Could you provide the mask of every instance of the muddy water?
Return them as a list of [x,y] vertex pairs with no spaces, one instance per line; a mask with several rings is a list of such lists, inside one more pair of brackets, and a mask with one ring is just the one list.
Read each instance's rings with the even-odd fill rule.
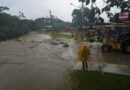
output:
[[[64,82],[65,71],[67,71],[67,69],[71,69],[75,68],[76,69],[80,69],[81,67],[81,63],[77,61],[77,52],[80,45],[79,41],[63,39],[51,39],[48,35],[44,34],[43,34],[31,33],[28,38],[20,42],[18,41],[12,41],[4,42],[0,43],[0,90],[54,90],[57,88],[61,87]],[[100,70],[110,72],[115,72],[123,74],[128,74],[130,70],[130,68],[125,65],[130,65],[130,59],[129,61],[130,56],[121,52],[116,52],[116,51],[108,53],[102,53],[101,50],[101,43],[86,43],[86,45],[88,45],[91,50],[91,57],[89,63],[89,70]],[[70,47],[63,47],[64,43],[68,43]],[[119,66],[117,65],[110,64],[110,63],[119,64],[124,64]]]
[[11,41],[0,43],[0,90],[54,90],[62,85],[64,76],[64,71],[69,67],[65,60],[61,56],[63,55],[61,55],[66,49],[63,48],[62,45],[55,45],[51,44],[51,39],[49,42],[48,40],[52,38],[48,37],[48,35],[38,34],[37,34],[33,33],[35,34],[31,34],[27,39],[20,42],[18,41]]

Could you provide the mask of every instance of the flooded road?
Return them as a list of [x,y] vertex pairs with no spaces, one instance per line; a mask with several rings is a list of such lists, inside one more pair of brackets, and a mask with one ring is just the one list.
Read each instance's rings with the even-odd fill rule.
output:
[[[90,49],[91,53],[90,58],[88,62],[88,66],[89,70],[94,70],[98,71],[107,72],[121,74],[126,75],[130,75],[130,55],[125,53],[122,51],[116,51],[106,52],[102,52],[101,46],[102,48],[102,43],[96,42],[91,43],[89,42],[84,42]],[[74,68],[76,69],[80,69],[82,68],[82,64],[81,62],[77,62],[77,63]],[[79,42],[77,45],[81,46],[80,45]],[[77,52],[76,50],[75,52]],[[78,48],[77,49],[78,51]]]
[[[14,40],[0,43],[0,90],[56,90],[56,88],[60,88],[64,82],[65,72],[69,69],[80,69],[81,67],[81,63],[77,61],[77,52],[80,45],[79,41],[63,39],[51,39],[48,35],[44,34],[31,33],[28,38],[22,41],[18,41]],[[103,70],[109,72],[115,72],[115,71],[120,74],[130,74],[130,55],[115,51],[114,52],[106,53],[102,53],[101,48],[101,43],[88,43],[87,41],[86,45],[88,45],[91,50],[91,57],[89,63],[89,70],[97,70],[101,68]],[[69,45],[69,47],[64,47],[65,43]]]
[[67,69],[68,65],[63,59],[63,58],[58,56],[65,50],[61,48],[63,47],[52,45],[51,42],[47,42],[48,39],[52,39],[47,35],[39,34],[31,34],[27,39],[20,42],[18,41],[12,41],[4,42],[0,44],[0,90],[54,90],[62,85],[64,76],[64,71]]

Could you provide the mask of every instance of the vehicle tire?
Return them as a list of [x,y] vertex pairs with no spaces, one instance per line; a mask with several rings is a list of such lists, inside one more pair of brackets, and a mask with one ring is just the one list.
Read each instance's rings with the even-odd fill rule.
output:
[[94,41],[94,39],[90,39],[90,43],[93,43]]
[[102,47],[102,51],[105,52],[109,52],[111,49],[111,47],[107,45],[103,45]]
[[124,47],[122,47],[124,52],[130,54],[130,41],[126,42],[123,46]]

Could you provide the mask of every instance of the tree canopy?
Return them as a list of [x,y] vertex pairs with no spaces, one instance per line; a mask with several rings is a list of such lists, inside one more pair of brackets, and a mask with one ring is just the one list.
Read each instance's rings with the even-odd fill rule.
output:
[[65,22],[62,20],[54,16],[52,16],[52,23],[50,18],[46,18],[44,17],[36,19],[35,22],[36,25],[39,29],[46,28],[46,26],[53,26],[53,29],[59,31],[65,29],[66,26],[70,26],[70,23],[69,22]]
[[13,16],[4,12],[5,10],[9,10],[9,8],[5,7],[0,7],[0,41],[9,39],[16,38],[20,36],[29,32],[29,31],[36,30],[36,28],[33,20],[23,19],[21,19],[17,16]]
[[[5,7],[1,6],[0,9],[0,41],[4,40],[13,39],[11,38],[16,38],[27,33],[31,31],[42,30],[40,29],[45,29],[46,27],[51,25],[51,21],[50,18],[45,18],[45,17],[34,19],[36,20],[32,20],[26,19],[26,18],[23,13],[19,11],[19,15],[17,16],[13,16],[3,11],[8,10],[10,9],[7,7]],[[68,22],[64,22],[64,21],[53,16],[52,15],[53,19],[52,17],[53,23],[53,29],[57,30],[61,30],[66,28],[65,27],[70,25],[70,23]]]
[[[83,21],[85,26],[88,25],[93,25],[91,24],[96,25],[105,23],[104,22],[104,20],[100,15],[105,12],[107,14],[107,18],[108,17],[110,22],[115,22],[120,23],[121,21],[119,19],[119,13],[114,13],[110,10],[116,7],[119,11],[120,9],[120,12],[124,12],[126,11],[130,12],[130,0],[103,0],[105,6],[101,9],[100,7],[97,7],[96,2],[96,0],[79,0],[79,2],[86,3],[86,5],[87,5],[91,4],[91,9],[89,9],[85,7],[84,11],[83,14],[84,12],[83,18],[84,16]],[[81,13],[82,15],[81,10],[75,9],[72,14],[73,18],[72,22],[75,26],[78,25],[80,26],[81,24],[81,16],[82,18]]]
[[97,1],[95,0],[79,0],[79,2],[86,3],[86,5],[90,4],[90,2],[95,3]]
[[[120,14],[118,13],[113,14],[111,10],[111,9],[115,7],[120,10],[120,12],[128,11],[129,13],[130,9],[130,0],[103,0],[106,4],[106,5],[102,10],[102,12],[106,12],[106,13],[108,17],[109,19],[110,17],[110,21],[119,22],[117,18],[117,16]],[[112,20],[113,19],[115,20]]]
[[[86,7],[84,8],[83,19],[83,25],[85,26],[96,25],[100,23],[104,23],[104,19],[101,17],[100,16],[101,13],[99,8],[95,7],[93,7],[90,9]],[[72,13],[72,17],[73,17],[72,21],[72,25],[75,26],[81,26],[81,21],[82,23],[81,16],[82,18],[81,9],[74,9]]]

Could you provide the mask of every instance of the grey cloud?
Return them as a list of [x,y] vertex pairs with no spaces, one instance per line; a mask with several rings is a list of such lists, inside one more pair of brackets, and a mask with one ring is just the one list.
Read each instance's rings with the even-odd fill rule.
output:
[[[1,0],[0,5],[6,6],[10,8],[10,11],[8,13],[15,15],[18,15],[19,10],[20,11],[24,13],[26,17],[27,18],[31,19],[35,19],[41,17],[47,17],[45,16],[49,17],[49,10],[51,10],[53,15],[58,17],[63,20],[67,21],[71,21],[72,19],[71,12],[72,14],[73,9],[77,8],[75,7],[70,5],[69,3],[72,3],[78,6],[79,6],[82,4],[77,1],[79,0]],[[102,6],[104,4],[101,1],[103,0],[97,0],[97,4],[98,6]]]

